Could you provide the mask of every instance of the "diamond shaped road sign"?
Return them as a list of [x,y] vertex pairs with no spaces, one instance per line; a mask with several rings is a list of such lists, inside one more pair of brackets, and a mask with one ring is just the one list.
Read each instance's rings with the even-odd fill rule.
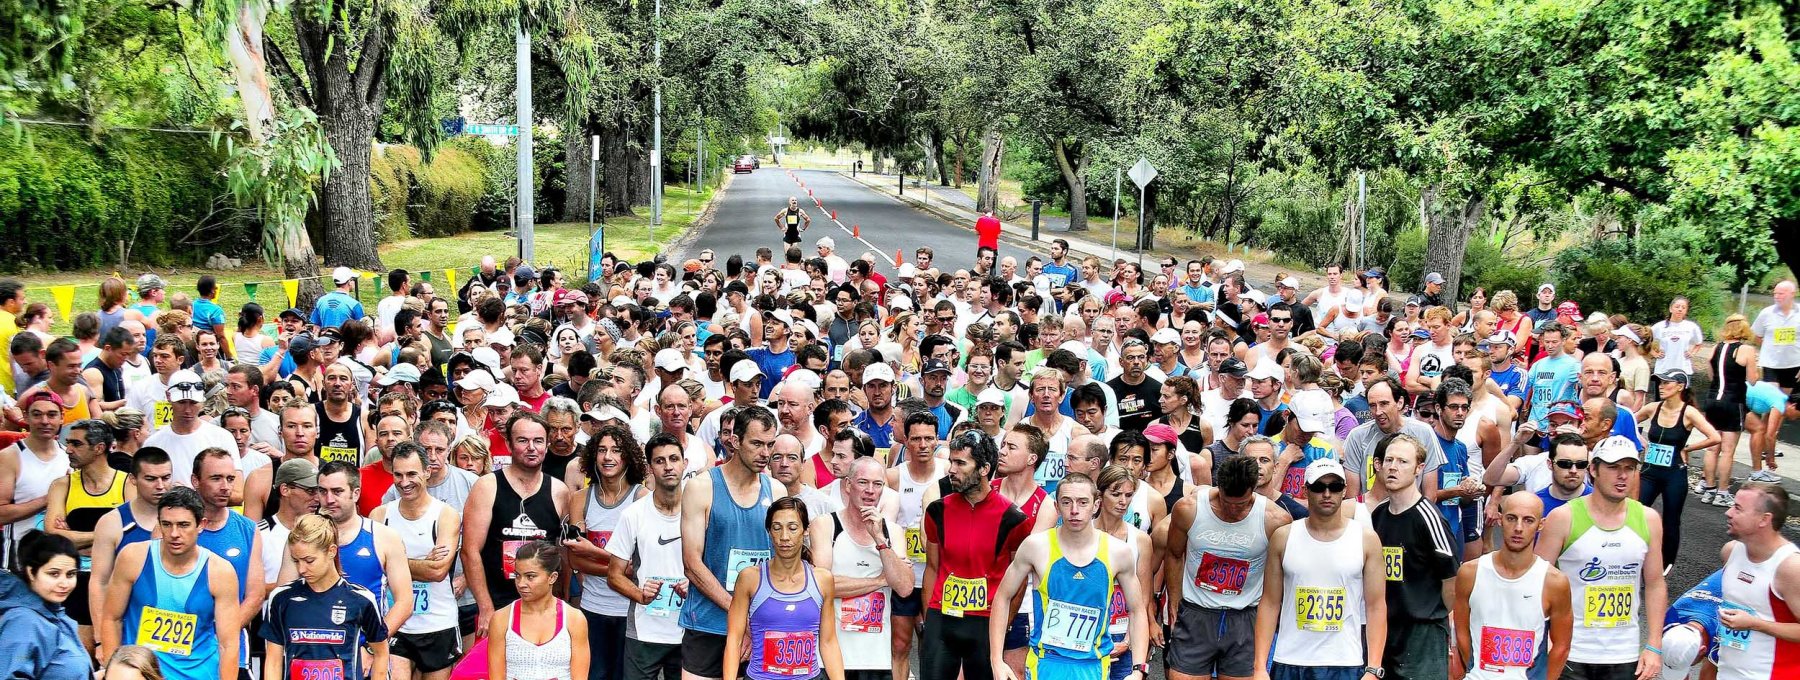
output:
[[1138,162],[1128,170],[1128,175],[1141,190],[1158,177],[1158,170],[1145,158],[1140,158]]

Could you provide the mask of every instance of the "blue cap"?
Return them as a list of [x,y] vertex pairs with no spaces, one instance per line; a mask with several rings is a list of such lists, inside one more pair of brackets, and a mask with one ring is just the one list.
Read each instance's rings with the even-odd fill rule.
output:
[[1431,338],[1430,332],[1421,328],[1419,329],[1414,329],[1410,335],[1411,339],[1418,340],[1430,340]]

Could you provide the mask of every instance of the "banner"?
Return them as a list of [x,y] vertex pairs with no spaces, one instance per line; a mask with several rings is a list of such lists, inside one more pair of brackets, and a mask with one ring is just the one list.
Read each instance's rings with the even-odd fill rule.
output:
[[297,303],[297,297],[299,282],[297,279],[285,279],[281,283],[286,293],[290,308],[294,307]]
[[62,319],[66,320],[71,319],[75,289],[75,285],[52,286],[51,291]]
[[247,282],[243,284],[247,295],[253,302],[256,301],[259,283],[251,282]]
[[423,270],[419,272],[422,281],[427,283],[431,282],[432,271],[428,270]]

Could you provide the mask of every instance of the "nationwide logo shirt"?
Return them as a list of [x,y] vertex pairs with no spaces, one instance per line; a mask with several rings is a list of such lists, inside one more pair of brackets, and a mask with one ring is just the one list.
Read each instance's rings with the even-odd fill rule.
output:
[[270,643],[283,646],[285,664],[290,678],[363,678],[366,673],[361,666],[360,645],[385,641],[389,635],[374,593],[341,578],[324,592],[317,592],[301,578],[273,590],[264,606],[263,623],[257,634]]

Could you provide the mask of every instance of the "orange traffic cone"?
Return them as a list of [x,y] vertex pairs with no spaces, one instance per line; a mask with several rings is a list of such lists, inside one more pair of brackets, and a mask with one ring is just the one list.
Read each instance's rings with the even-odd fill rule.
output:
[[833,210],[829,212],[832,220],[837,220],[837,211]]
[[896,267],[903,263],[903,252],[901,249],[897,249],[896,253],[895,262]]
[[[860,238],[860,229],[859,225],[853,224],[852,226],[853,238]],[[835,220],[835,214],[834,217]]]

